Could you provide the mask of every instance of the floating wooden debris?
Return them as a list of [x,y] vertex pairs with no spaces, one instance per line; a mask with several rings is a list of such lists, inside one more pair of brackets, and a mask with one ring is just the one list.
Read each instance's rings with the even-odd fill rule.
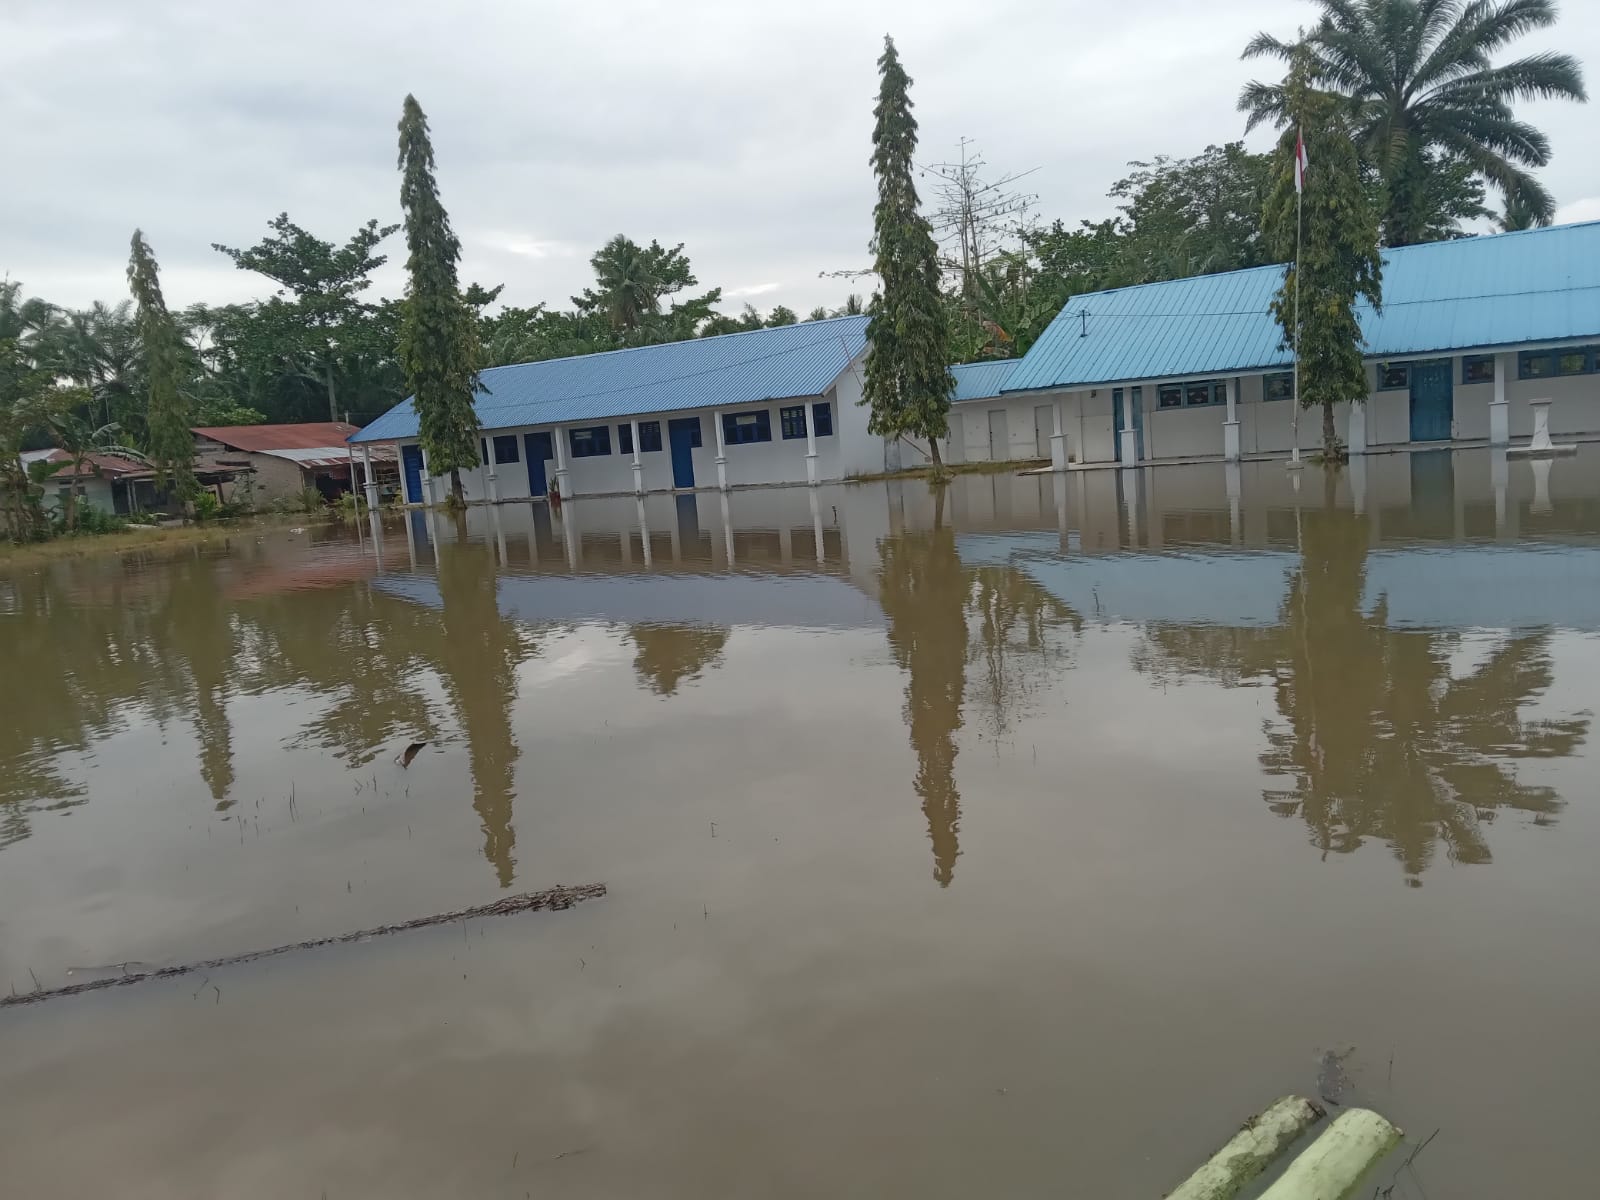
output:
[[102,989],[248,963],[294,951],[307,950],[329,945],[355,942],[425,927],[487,917],[548,910],[565,910],[582,901],[607,895],[607,885],[596,883],[569,887],[560,885],[543,891],[510,896],[488,904],[412,919],[405,922],[223,957],[84,981],[50,989],[42,989],[0,997],[0,1007],[33,1003]]

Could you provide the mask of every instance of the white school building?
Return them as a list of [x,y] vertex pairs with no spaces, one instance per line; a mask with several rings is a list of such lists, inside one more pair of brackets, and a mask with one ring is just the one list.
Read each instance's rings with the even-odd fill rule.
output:
[[[1294,364],[1268,306],[1281,285],[1284,267],[1272,266],[1087,294],[1072,299],[1022,359],[957,368],[947,456],[957,462],[1049,459],[1057,469],[1086,465],[1280,456],[1292,449]],[[1534,402],[1547,401],[1550,433],[1569,438],[1600,437],[1600,222],[1410,246],[1384,251],[1382,311],[1361,304],[1358,314],[1365,337],[1369,391],[1365,405],[1337,407],[1337,426],[1353,453],[1440,443],[1527,439],[1534,431]],[[1304,410],[1298,418],[1298,443],[1305,450],[1321,445],[1321,410]]]
[[[553,485],[563,497],[782,484],[816,484],[884,470],[885,441],[867,432],[867,411],[860,403],[867,317],[856,316],[484,370],[475,402],[481,433],[482,466],[461,472],[468,500],[511,500],[545,496]],[[381,442],[399,445],[403,498],[410,504],[442,501],[449,482],[432,474],[418,439],[418,419],[409,399],[349,439],[359,451]]]

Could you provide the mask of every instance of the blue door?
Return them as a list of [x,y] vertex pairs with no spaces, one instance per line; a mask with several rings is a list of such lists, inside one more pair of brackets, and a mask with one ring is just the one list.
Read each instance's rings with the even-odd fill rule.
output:
[[553,447],[550,432],[524,434],[524,446],[529,484],[529,495],[534,497],[546,495],[548,490],[545,462],[553,456]]
[[1434,441],[1450,439],[1453,414],[1453,385],[1450,362],[1414,363],[1410,369],[1410,436],[1412,441]]
[[694,488],[695,484],[692,450],[702,444],[701,421],[699,417],[670,419],[669,424],[669,434],[674,487],[682,489]]
[[422,491],[422,473],[423,461],[420,446],[413,444],[401,446],[402,465],[405,485],[406,498],[409,503],[421,503],[423,498]]

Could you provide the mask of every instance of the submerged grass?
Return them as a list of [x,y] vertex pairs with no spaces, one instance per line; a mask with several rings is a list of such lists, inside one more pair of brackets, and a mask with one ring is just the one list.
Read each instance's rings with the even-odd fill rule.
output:
[[0,573],[29,568],[57,561],[134,553],[176,551],[203,545],[222,544],[246,532],[294,523],[303,524],[312,519],[304,513],[284,517],[270,516],[219,524],[156,526],[132,525],[124,529],[106,533],[63,536],[47,542],[23,544],[0,542]]
[[[1049,463],[1049,459],[1028,459],[998,462],[990,461],[957,464],[947,463],[941,464],[944,477],[967,474],[1016,473]],[[846,477],[846,483],[858,483],[910,479],[933,479],[936,473],[929,464],[895,471],[851,474]]]

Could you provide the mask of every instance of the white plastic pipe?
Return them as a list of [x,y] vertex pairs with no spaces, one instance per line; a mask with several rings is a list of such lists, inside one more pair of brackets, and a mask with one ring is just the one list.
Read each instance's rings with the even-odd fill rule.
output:
[[1260,1200],[1345,1200],[1355,1193],[1369,1169],[1402,1140],[1402,1132],[1385,1118],[1370,1110],[1355,1108],[1343,1112],[1318,1139],[1292,1162],[1281,1177],[1262,1193]]
[[1168,1200],[1230,1200],[1250,1181],[1263,1173],[1277,1157],[1323,1114],[1307,1098],[1287,1096],[1278,1100],[1261,1113],[1251,1119],[1206,1163],[1168,1196]]

